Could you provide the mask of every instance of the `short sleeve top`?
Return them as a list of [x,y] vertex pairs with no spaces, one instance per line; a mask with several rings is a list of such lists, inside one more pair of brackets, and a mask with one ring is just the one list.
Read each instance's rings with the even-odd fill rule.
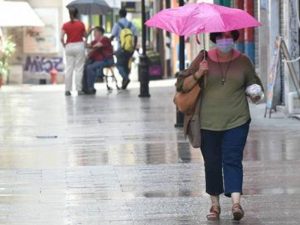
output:
[[66,33],[67,37],[67,43],[71,43],[82,42],[86,31],[84,24],[80,21],[76,20],[77,21],[70,21],[64,24],[63,23],[62,30]]

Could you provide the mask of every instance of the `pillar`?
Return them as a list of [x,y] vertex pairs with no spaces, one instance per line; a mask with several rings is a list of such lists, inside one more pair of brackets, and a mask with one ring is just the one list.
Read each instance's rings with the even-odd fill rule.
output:
[[145,4],[145,0],[142,0],[141,4],[142,20],[142,54],[140,55],[139,72],[140,92],[139,97],[150,97],[149,90],[149,81],[148,62],[148,58],[146,54],[146,28],[145,24],[146,18]]
[[[184,36],[182,36],[180,37],[179,50],[179,70],[181,71],[185,69],[185,45]],[[182,113],[177,109],[176,110],[176,122],[175,127],[183,127],[184,119],[184,114]],[[184,0],[179,0],[179,6],[183,6],[184,4]]]
[[[244,35],[245,45],[245,52],[247,56],[251,59],[254,64],[255,60],[255,41],[254,32],[254,28],[246,28],[245,31]],[[253,16],[254,14],[254,1],[252,0],[244,0],[244,10],[248,12],[249,14]]]
[[[245,52],[244,37],[244,29],[240,30],[239,29],[240,35],[240,36],[237,42],[236,47],[239,51],[243,53]],[[235,8],[242,9],[243,11],[244,7],[244,0],[235,0],[234,5]]]
[[232,0],[215,0],[215,3],[218,4],[229,7],[233,6],[232,5]]

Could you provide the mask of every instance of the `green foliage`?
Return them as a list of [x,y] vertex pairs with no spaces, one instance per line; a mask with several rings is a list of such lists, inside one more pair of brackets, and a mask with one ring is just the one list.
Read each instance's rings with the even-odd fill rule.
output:
[[134,24],[140,34],[142,31],[142,23],[140,18],[135,18],[133,19],[132,20],[133,25]]
[[8,39],[3,40],[3,42],[0,51],[0,76],[3,75],[7,76],[9,71],[9,65],[8,61],[14,53],[16,50],[16,45],[12,40],[11,42],[11,37],[6,38]]
[[5,77],[8,73],[8,70],[7,63],[2,63],[4,62],[0,61],[0,76],[5,75]]

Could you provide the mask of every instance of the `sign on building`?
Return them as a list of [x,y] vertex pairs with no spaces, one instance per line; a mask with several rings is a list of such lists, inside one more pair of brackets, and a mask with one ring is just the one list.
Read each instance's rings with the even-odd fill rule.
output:
[[46,25],[43,27],[28,27],[24,29],[24,53],[29,54],[39,54],[43,53],[45,54],[54,53],[58,53],[59,49],[59,30],[58,13],[58,9],[48,8],[41,8],[35,10],[36,12]]

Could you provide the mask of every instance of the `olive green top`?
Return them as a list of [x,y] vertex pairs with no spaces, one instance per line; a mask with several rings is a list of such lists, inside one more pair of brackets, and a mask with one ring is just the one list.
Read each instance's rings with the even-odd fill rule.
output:
[[[201,129],[220,131],[226,130],[240,126],[247,122],[250,118],[249,106],[245,92],[246,87],[252,84],[258,84],[262,86],[260,79],[257,76],[253,65],[247,56],[242,54],[230,62],[224,62],[218,63],[208,58],[208,67],[209,69],[204,87],[202,90],[200,115],[201,121]],[[225,78],[225,84],[222,83],[222,78]]]

